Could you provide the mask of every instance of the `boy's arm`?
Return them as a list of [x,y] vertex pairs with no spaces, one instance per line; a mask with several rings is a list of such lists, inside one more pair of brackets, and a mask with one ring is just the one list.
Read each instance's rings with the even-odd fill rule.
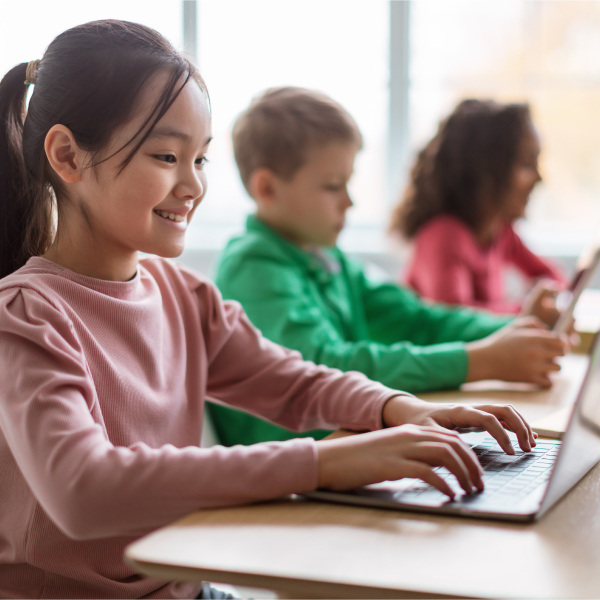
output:
[[[474,339],[496,329],[506,322],[486,315],[476,319],[471,315],[467,317],[456,317],[445,323],[444,331],[437,343],[422,347],[407,341],[397,341],[414,336],[420,340],[416,343],[427,343],[427,337],[411,321],[422,311],[429,337],[433,341],[435,328],[442,325],[444,318],[434,310],[430,316],[407,292],[409,310],[406,318],[391,318],[387,326],[391,330],[396,326],[395,343],[383,343],[366,340],[350,340],[332,319],[331,314],[316,305],[300,275],[273,262],[246,260],[243,266],[233,262],[221,266],[216,280],[225,297],[240,301],[251,321],[270,339],[280,344],[300,351],[305,359],[347,371],[358,371],[392,388],[413,392],[456,387],[465,381],[467,370],[467,357],[464,342],[451,340],[453,332],[456,340],[465,339],[458,334],[465,327]],[[382,289],[378,306],[389,311],[389,317],[395,312],[400,315],[401,292],[398,288],[393,296]],[[437,309],[445,315],[448,309]]]
[[359,289],[371,338],[385,344],[391,344],[401,339],[409,340],[418,345],[428,345],[460,341],[467,342],[483,338],[496,331],[511,321],[512,317],[508,315],[498,316],[488,312],[471,308],[451,306],[422,300],[413,292],[394,283],[378,282],[368,279],[357,265],[351,263],[348,268],[354,270],[354,278]]
[[357,373],[348,374],[303,360],[300,354],[265,338],[250,322],[238,302],[224,302],[207,286],[199,290],[203,321],[201,326],[204,333],[208,364],[208,396],[228,405],[246,411],[292,430],[304,430],[318,427],[332,429],[339,427],[356,430],[372,430],[381,428],[383,404],[392,397],[407,394],[387,388]]

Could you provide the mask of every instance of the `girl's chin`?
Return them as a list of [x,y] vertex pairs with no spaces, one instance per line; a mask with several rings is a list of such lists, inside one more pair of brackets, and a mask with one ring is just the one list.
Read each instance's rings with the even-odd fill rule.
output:
[[164,258],[176,258],[180,256],[183,252],[185,247],[183,243],[181,244],[174,244],[157,246],[153,248],[149,248],[142,251],[142,252]]

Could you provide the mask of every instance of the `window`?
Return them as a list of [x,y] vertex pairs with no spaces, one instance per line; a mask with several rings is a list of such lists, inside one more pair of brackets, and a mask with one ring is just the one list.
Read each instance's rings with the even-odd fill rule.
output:
[[84,2],[77,0],[57,0],[53,1],[33,0],[21,0],[17,2],[0,4],[0,77],[18,63],[41,58],[45,49],[56,36],[70,27],[93,20],[112,18],[139,22],[157,29],[164,35],[178,48],[182,48],[183,43],[182,30],[182,3],[176,0],[161,1],[153,0],[103,0],[99,2]]
[[593,231],[600,222],[600,45],[600,3],[585,1],[479,0],[421,0],[411,3],[410,86],[410,146],[413,153],[432,136],[440,118],[447,114],[459,100],[465,97],[489,97],[504,101],[529,101],[542,144],[541,166],[544,182],[534,190],[527,221],[523,223],[524,234],[543,250],[577,252],[592,236]]
[[[384,231],[392,203],[396,200],[414,154],[434,132],[438,122],[465,96],[491,97],[504,101],[529,101],[542,141],[542,166],[545,182],[536,189],[524,231],[530,242],[542,252],[577,253],[599,221],[600,161],[600,29],[600,2],[569,0],[361,0],[200,0],[187,2],[185,15],[197,14],[185,23],[186,36],[194,38],[198,65],[206,80],[212,100],[214,141],[208,156],[209,193],[188,235],[190,247],[220,247],[253,208],[238,178],[229,136],[235,116],[264,88],[281,85],[297,85],[320,89],[344,105],[357,121],[365,140],[350,188],[356,205],[349,215],[349,226],[341,239],[341,246],[385,250]],[[120,18],[142,22],[158,29],[180,49],[184,46],[184,1],[105,0],[100,2],[22,0],[9,14],[5,6],[0,26],[0,72],[4,73],[17,62],[40,57],[49,42],[67,27],[96,18]]]
[[199,245],[216,238],[217,246],[243,225],[244,217],[253,209],[238,177],[231,146],[230,131],[236,116],[245,109],[256,94],[269,87],[291,85],[319,89],[341,103],[355,118],[364,136],[364,150],[359,154],[350,186],[356,204],[349,216],[351,227],[374,228],[383,222],[388,210],[385,191],[388,84],[387,52],[389,35],[389,4],[383,0],[358,0],[342,2],[338,0],[241,0],[213,1],[199,0],[198,5],[198,65],[210,92],[213,114],[213,133],[208,166],[209,190],[203,207],[197,214],[195,226],[189,231],[189,243]]

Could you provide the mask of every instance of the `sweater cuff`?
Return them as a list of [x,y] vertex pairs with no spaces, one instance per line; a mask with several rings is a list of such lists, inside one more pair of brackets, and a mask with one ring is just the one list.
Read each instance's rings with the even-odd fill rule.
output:
[[266,497],[284,496],[289,494],[315,490],[318,485],[318,452],[315,440],[311,438],[298,438],[282,442],[269,442],[256,445],[250,448],[267,447],[282,459],[281,469],[272,470],[272,477],[263,482],[265,488],[269,489],[269,493]]
[[[432,357],[432,370],[434,369],[438,372],[440,388],[457,388],[465,382],[467,376],[468,366],[468,358],[465,342],[454,342],[436,346],[437,350]],[[438,360],[440,366],[439,371],[437,368]]]
[[432,391],[440,389],[455,389],[466,381],[468,366],[468,358],[465,342],[448,342],[419,348],[418,358],[422,368],[419,378],[419,382],[409,388],[413,392],[418,393],[422,391]]

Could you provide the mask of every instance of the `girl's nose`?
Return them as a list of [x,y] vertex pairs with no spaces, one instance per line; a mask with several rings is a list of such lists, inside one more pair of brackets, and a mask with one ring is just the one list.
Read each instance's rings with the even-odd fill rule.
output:
[[182,174],[178,183],[175,189],[175,195],[180,198],[196,200],[204,195],[206,188],[205,176],[195,168],[193,172]]

